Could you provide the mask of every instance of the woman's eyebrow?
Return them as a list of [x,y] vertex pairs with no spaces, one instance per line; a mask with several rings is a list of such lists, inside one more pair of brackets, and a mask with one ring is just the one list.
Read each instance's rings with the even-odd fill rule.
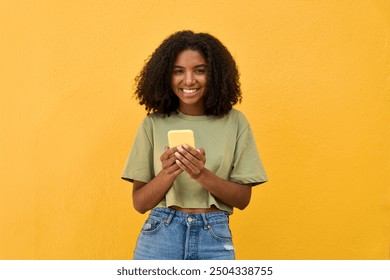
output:
[[[208,66],[205,64],[199,64],[201,65],[197,65],[192,68],[206,67]],[[174,68],[185,68],[185,67],[178,65],[174,65]]]

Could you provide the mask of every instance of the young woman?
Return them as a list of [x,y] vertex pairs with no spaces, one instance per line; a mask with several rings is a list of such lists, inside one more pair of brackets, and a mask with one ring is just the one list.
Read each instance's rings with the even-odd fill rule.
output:
[[[140,233],[134,254],[134,259],[234,259],[234,249],[228,219],[234,208],[244,209],[250,202],[252,186],[268,181],[258,154],[251,128],[243,114],[232,107],[241,100],[239,77],[235,62],[228,50],[217,38],[205,33],[195,33],[191,31],[180,31],[167,38],[153,53],[136,79],[137,85],[136,96],[140,104],[145,106],[148,114],[142,123],[137,133],[123,173],[122,178],[133,183],[133,203],[136,210],[141,213],[151,211]],[[196,148],[184,144],[176,147],[168,147],[168,130],[191,129],[194,133]]]

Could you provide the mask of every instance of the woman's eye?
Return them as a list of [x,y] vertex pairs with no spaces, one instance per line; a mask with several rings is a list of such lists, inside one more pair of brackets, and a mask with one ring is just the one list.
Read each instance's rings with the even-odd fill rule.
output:
[[175,75],[176,74],[182,74],[183,72],[183,70],[179,69],[177,69],[173,71]]
[[196,68],[195,73],[199,74],[203,74],[207,71],[204,69],[197,69]]

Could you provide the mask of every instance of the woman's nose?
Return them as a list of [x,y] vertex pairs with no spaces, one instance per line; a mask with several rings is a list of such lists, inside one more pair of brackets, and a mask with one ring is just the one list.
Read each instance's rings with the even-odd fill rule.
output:
[[186,85],[190,85],[194,84],[195,80],[193,73],[186,73],[184,77],[184,82]]

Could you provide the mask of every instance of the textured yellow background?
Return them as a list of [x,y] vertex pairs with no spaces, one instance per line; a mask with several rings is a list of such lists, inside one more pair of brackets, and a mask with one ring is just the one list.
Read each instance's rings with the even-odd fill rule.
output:
[[390,259],[390,4],[389,0],[319,1],[300,0],[292,1],[273,0],[211,1],[110,1],[0,1],[0,255],[0,259],[127,259],[131,257],[137,235],[146,216],[136,213],[131,204],[131,185],[119,179],[136,130],[145,115],[144,109],[131,97],[134,76],[139,72],[145,60],[164,38],[175,31],[185,29],[209,32],[226,44],[236,59],[242,76],[243,102],[238,108],[243,111],[251,123],[270,181],[256,188],[250,206],[243,211],[236,211],[231,219],[238,259]]

